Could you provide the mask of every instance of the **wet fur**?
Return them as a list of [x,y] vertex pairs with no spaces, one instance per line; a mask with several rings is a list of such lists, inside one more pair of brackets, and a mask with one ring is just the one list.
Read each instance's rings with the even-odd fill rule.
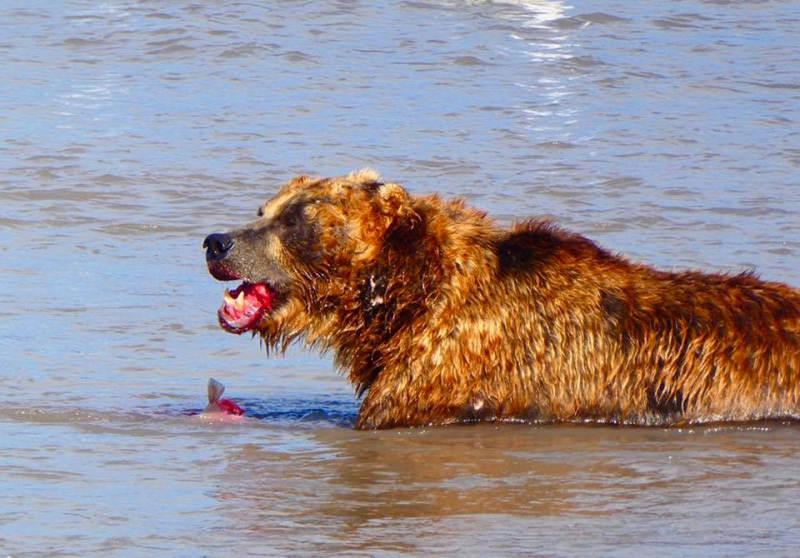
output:
[[399,185],[383,183],[374,172],[364,171],[338,179],[296,178],[262,208],[260,220],[233,232],[238,244],[225,265],[251,280],[267,280],[281,288],[281,298],[274,313],[263,320],[258,329],[270,350],[281,350],[297,338],[318,349],[334,351],[336,362],[364,398],[356,427],[381,428],[484,420],[591,421],[620,424],[657,425],[799,417],[800,413],[800,292],[786,285],[761,281],[752,274],[731,275],[660,271],[630,262],[548,222],[531,220],[505,230],[461,201],[445,201],[436,196],[412,197]]

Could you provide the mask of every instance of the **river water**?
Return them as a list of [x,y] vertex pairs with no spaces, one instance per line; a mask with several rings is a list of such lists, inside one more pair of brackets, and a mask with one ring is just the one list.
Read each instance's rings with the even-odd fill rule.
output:
[[[622,556],[796,556],[800,547],[800,429],[792,424],[766,423],[684,429],[495,425],[363,432],[350,429],[358,407],[351,389],[326,357],[298,350],[268,361],[256,341],[223,333],[215,321],[223,287],[207,275],[201,246],[204,235],[246,221],[281,182],[300,172],[334,176],[369,165],[415,192],[463,196],[504,223],[528,216],[548,216],[618,252],[663,268],[756,269],[765,278],[800,285],[800,3],[771,1],[400,1],[142,2],[33,0],[0,4],[0,549],[2,556]],[[244,421],[208,422],[186,414],[203,407],[207,377],[217,377],[250,413]]]

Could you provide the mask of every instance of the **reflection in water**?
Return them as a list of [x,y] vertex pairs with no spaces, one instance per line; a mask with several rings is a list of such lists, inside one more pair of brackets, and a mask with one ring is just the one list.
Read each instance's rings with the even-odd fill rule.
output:
[[560,20],[565,17],[566,11],[573,10],[573,6],[565,6],[563,2],[559,0],[502,0],[491,3],[498,7],[512,6],[521,8],[523,10],[509,13],[501,9],[494,12],[493,16],[499,19],[508,19],[525,28],[536,27],[541,27],[554,21]]
[[113,73],[106,73],[101,76],[92,76],[91,82],[82,84],[64,83],[64,91],[57,94],[55,100],[53,114],[57,116],[66,117],[56,127],[65,130],[69,129],[82,128],[87,118],[99,125],[109,125],[108,133],[113,134],[119,121],[119,111],[117,105],[117,99],[125,95],[126,91],[121,85],[121,75]]
[[[341,549],[356,550],[414,548],[424,540],[409,540],[403,531],[423,520],[427,523],[461,515],[502,514],[533,516],[562,514],[571,507],[563,488],[552,480],[560,466],[549,459],[531,459],[529,435],[507,436],[512,427],[501,433],[491,427],[465,428],[385,433],[343,433],[337,430],[315,432],[314,439],[319,447],[288,459],[286,455],[249,449],[232,458],[225,473],[226,491],[236,491],[239,505],[236,516],[259,536],[277,536],[285,528],[313,531],[314,537],[307,549],[321,551],[325,545],[343,545]],[[392,535],[377,526],[394,524],[397,531]],[[275,481],[286,476],[295,479],[291,486]],[[235,486],[228,486],[230,476],[240,479]],[[274,515],[285,518],[276,528]]]
[[[520,50],[532,71],[521,74],[519,78],[527,77],[527,80],[514,81],[514,85],[522,89],[524,102],[517,107],[523,112],[525,122],[524,129],[529,131],[530,135],[548,138],[538,144],[544,148],[570,146],[571,126],[578,123],[578,110],[575,104],[568,105],[569,96],[575,92],[570,90],[570,82],[576,76],[563,73],[563,69],[575,58],[573,53],[575,34],[570,25],[561,25],[556,22],[566,22],[565,13],[572,8],[559,1],[533,1],[519,0],[501,3],[514,9],[499,9],[499,17],[512,22],[516,27],[510,36],[521,44]],[[580,25],[588,25],[587,21]]]
[[[447,550],[470,551],[459,539],[486,527],[485,542],[519,552],[545,542],[567,551],[581,548],[563,534],[564,525],[583,525],[597,530],[592,518],[606,518],[605,536],[622,555],[632,554],[640,543],[636,529],[661,518],[684,517],[680,525],[663,524],[663,537],[650,542],[652,550],[662,545],[669,552],[677,531],[687,529],[685,540],[713,552],[727,544],[725,537],[738,529],[783,531],[798,523],[787,514],[782,525],[761,523],[738,510],[738,497],[730,492],[749,484],[758,495],[786,489],[800,497],[800,486],[784,467],[798,457],[793,427],[761,426],[710,428],[689,431],[610,428],[483,426],[363,433],[321,430],[309,434],[306,448],[285,451],[248,447],[230,457],[216,497],[235,514],[237,524],[254,537],[303,552],[322,553],[329,551],[438,552]],[[766,430],[783,442],[763,452],[749,444]],[[706,513],[726,514],[723,525],[705,522]],[[540,526],[534,532],[517,530],[529,520]],[[300,531],[306,536],[283,539]],[[703,521],[692,528],[691,517]]]

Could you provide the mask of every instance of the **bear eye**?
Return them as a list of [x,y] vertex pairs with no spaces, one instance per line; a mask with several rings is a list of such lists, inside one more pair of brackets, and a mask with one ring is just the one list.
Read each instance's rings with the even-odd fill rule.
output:
[[288,208],[280,215],[280,221],[283,226],[287,228],[293,228],[299,225],[303,219],[303,214],[304,204],[297,204]]
[[260,206],[257,211],[257,216],[259,217],[263,217],[264,215],[264,211],[263,207]]
[[284,225],[288,228],[294,228],[297,224],[297,215],[293,213],[285,215],[282,220]]

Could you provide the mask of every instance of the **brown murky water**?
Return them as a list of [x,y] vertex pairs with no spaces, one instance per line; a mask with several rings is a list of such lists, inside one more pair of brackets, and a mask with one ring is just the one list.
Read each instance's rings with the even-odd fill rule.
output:
[[[737,270],[754,267],[766,278],[800,285],[800,80],[800,5],[791,2],[683,1],[652,3],[527,1],[508,2],[325,2],[213,3],[34,1],[0,6],[0,398],[0,554],[12,556],[398,556],[796,556],[800,548],[800,428],[790,424],[728,425],[687,430],[561,426],[482,426],[367,432],[349,430],[358,404],[327,358],[295,350],[267,362],[255,341],[224,334],[215,323],[222,287],[206,275],[201,244],[205,234],[247,220],[280,183],[297,173],[338,174],[369,165],[414,190],[464,196],[505,222],[531,215],[547,215],[617,251],[658,266]],[[184,412],[202,408],[207,377],[218,377],[251,414],[246,421],[218,423],[189,418]]]

